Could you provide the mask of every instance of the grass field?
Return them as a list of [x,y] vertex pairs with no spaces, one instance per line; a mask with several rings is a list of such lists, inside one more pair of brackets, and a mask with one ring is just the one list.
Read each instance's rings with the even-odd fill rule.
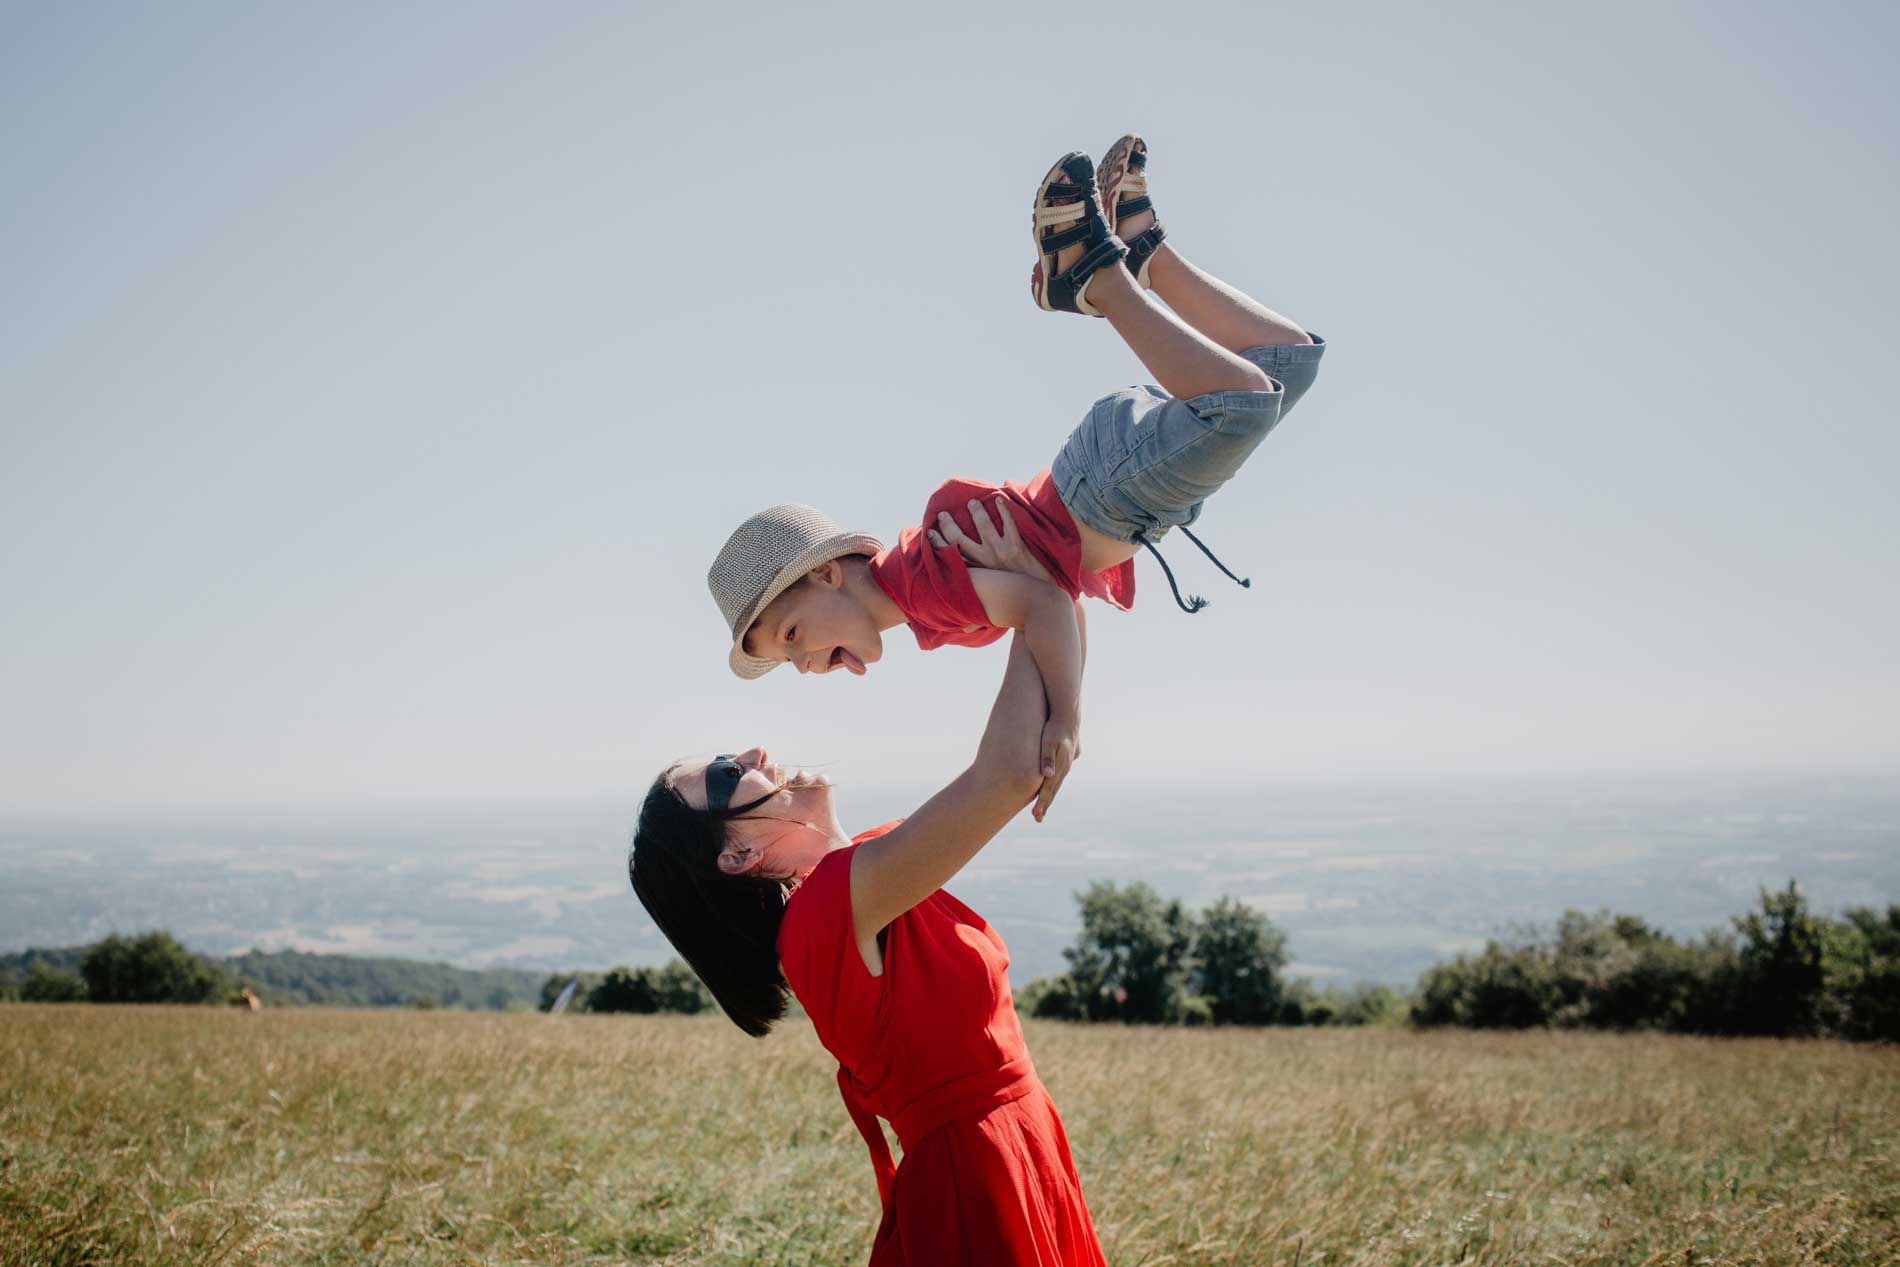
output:
[[[718,1018],[220,1010],[0,1005],[0,1261],[6,1264],[479,1263],[853,1264],[864,1261],[877,1211],[864,1150],[835,1094],[830,1061],[802,1023],[755,1043]],[[1156,1030],[1031,1024],[1031,1048],[1069,1127],[1079,1170],[1111,1264],[1900,1263],[1900,1052],[1835,1044],[1596,1035]]]

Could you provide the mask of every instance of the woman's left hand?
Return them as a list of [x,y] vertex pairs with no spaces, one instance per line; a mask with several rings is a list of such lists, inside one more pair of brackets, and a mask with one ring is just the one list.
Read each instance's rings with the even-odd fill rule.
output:
[[979,537],[973,541],[946,511],[939,514],[936,528],[927,533],[931,545],[941,548],[955,546],[969,565],[1000,571],[1013,572],[1052,584],[1053,577],[1038,559],[1025,548],[1006,499],[999,496],[995,501],[1000,529],[991,520],[982,501],[973,499],[969,504],[971,519]]

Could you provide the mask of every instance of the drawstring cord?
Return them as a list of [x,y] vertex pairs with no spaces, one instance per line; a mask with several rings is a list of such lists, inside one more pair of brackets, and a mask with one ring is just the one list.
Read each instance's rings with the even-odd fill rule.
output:
[[[1137,536],[1135,540],[1150,552],[1162,568],[1178,606],[1187,614],[1196,614],[1207,606],[1209,601],[1200,596],[1191,594],[1183,597],[1171,568],[1154,544],[1145,533]],[[1251,579],[1237,576],[1221,562],[1218,557],[1184,525],[1179,529],[1226,576],[1244,588],[1251,588]]]
[[1170,567],[1151,541],[1144,534],[1135,539],[1153,555],[1164,571],[1176,602],[1185,613],[1192,614],[1197,613],[1208,605],[1208,601],[1197,595],[1190,595],[1184,600]]
[[1191,532],[1186,526],[1182,525],[1179,530],[1224,574],[1244,588],[1251,588],[1251,579],[1238,577],[1222,563],[1214,553]]

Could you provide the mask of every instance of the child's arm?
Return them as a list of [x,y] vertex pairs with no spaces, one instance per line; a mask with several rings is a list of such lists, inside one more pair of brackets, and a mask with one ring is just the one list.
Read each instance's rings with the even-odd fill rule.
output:
[[1082,660],[1082,644],[1075,604],[1068,594],[1054,585],[1011,573],[975,568],[967,570],[973,587],[993,626],[1019,629],[1043,679],[1049,713],[1042,732],[1040,764],[1043,781],[1033,812],[1039,822],[1072,766],[1078,747]]

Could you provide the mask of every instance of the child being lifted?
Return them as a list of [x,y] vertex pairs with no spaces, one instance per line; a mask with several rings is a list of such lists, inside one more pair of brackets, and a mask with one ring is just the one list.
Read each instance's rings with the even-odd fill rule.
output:
[[[1039,822],[1078,753],[1084,594],[1127,610],[1134,598],[1133,556],[1176,526],[1184,530],[1314,381],[1325,342],[1187,262],[1168,243],[1146,187],[1147,146],[1132,133],[1111,146],[1098,170],[1081,151],[1067,154],[1043,178],[1034,202],[1033,296],[1043,309],[1104,317],[1160,384],[1127,388],[1096,401],[1049,467],[1024,484],[950,480],[929,497],[921,525],[904,528],[891,549],[869,534],[850,532],[811,507],[781,504],[751,517],[732,534],[709,571],[709,583],[732,639],[729,665],[742,678],[756,678],[785,662],[808,674],[843,669],[859,676],[882,657],[882,631],[907,623],[924,651],[947,645],[980,646],[1020,629],[1044,679],[1049,714],[1042,736],[1042,786],[1033,811]],[[1190,612],[1204,605],[1198,597],[1183,600],[1163,559],[1177,603]]]

